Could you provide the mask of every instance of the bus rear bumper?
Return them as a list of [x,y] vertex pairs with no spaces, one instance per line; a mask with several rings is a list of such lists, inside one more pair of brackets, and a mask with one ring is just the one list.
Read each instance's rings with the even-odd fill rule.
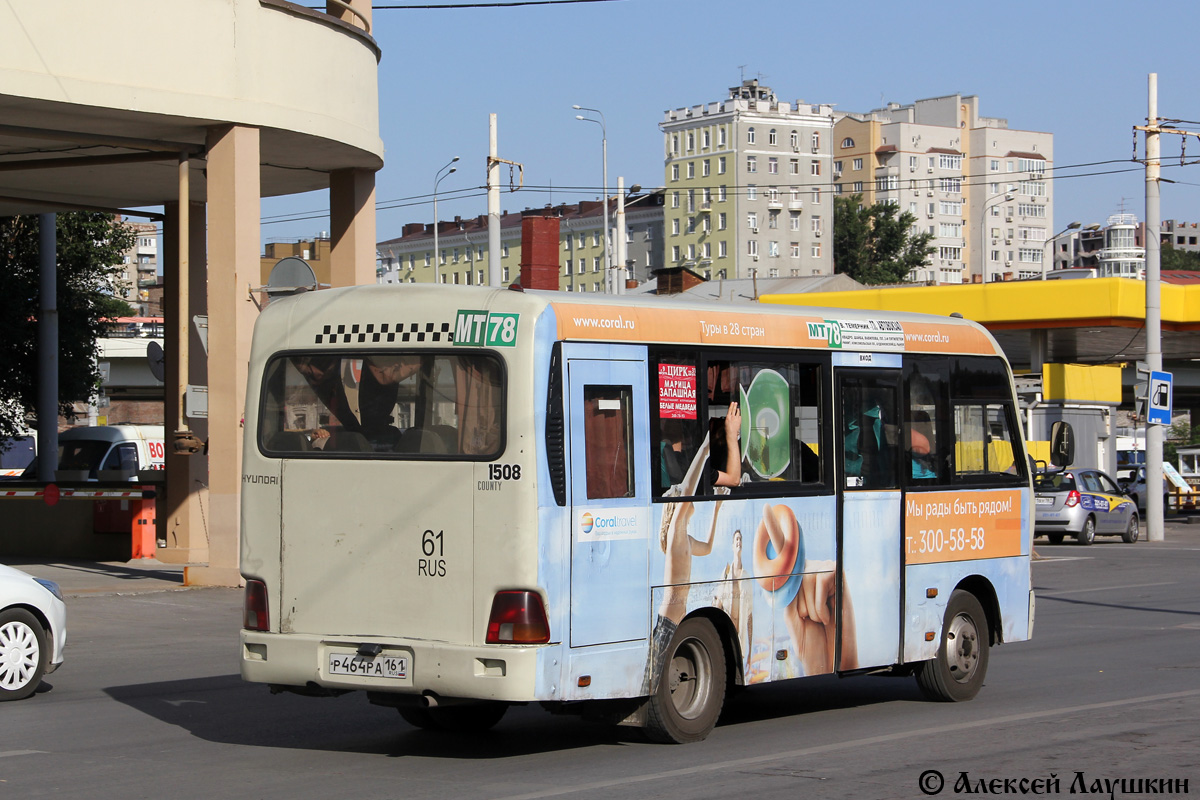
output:
[[[536,676],[540,646],[465,646],[446,643],[377,637],[363,640],[305,634],[282,634],[242,630],[241,635],[241,676],[247,681],[303,689],[309,693],[316,689],[330,690],[334,693],[357,690],[408,695],[429,695],[446,698],[526,702],[536,701]],[[333,674],[331,661],[344,661],[347,657],[360,663],[386,659],[392,676]],[[375,652],[379,653],[371,658],[360,656],[359,652]],[[403,660],[403,674],[396,668]]]

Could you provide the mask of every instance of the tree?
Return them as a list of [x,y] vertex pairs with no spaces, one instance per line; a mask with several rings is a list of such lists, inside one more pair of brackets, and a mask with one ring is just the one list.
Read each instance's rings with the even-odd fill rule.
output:
[[1200,270],[1200,253],[1176,249],[1171,243],[1164,243],[1161,248],[1160,263],[1160,269],[1167,270],[1196,271]]
[[862,206],[862,195],[834,198],[834,228],[833,255],[835,272],[846,274],[864,284],[904,283],[912,270],[926,265],[935,248],[930,245],[933,234],[912,232],[916,219],[910,212],[899,213],[898,205],[880,202],[868,207]]
[[[124,255],[133,245],[137,236],[114,215],[94,212],[57,213],[57,300],[59,339],[59,413],[71,417],[71,401],[89,399],[101,383],[97,358],[97,339],[103,332],[103,320],[116,309],[112,303]],[[39,296],[39,216],[0,217],[0,340],[5,344],[0,350],[0,442],[18,432],[27,415],[36,409]]]

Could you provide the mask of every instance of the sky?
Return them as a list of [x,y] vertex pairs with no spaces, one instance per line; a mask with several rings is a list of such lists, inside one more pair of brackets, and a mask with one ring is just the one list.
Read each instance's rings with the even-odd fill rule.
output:
[[[837,110],[864,112],[886,104],[959,93],[979,96],[982,116],[1007,118],[1009,127],[1054,133],[1055,225],[1100,223],[1122,211],[1144,218],[1145,174],[1134,157],[1133,125],[1146,124],[1148,73],[1157,72],[1159,116],[1191,121],[1178,127],[1200,132],[1200,94],[1196,90],[1195,34],[1200,25],[1200,4],[1167,0],[1146,6],[1100,0],[1081,2],[1011,0],[990,3],[900,2],[814,3],[796,0],[623,0],[499,8],[392,10],[398,0],[376,0],[372,32],[382,49],[379,77],[380,133],[385,145],[385,165],[377,175],[377,239],[400,237],[403,223],[432,220],[430,197],[438,168],[458,155],[457,171],[439,185],[439,217],[484,215],[489,113],[498,114],[499,157],[523,164],[526,189],[500,197],[507,212],[601,196],[602,170],[601,127],[575,119],[574,104],[601,110],[606,120],[610,190],[620,177],[649,189],[664,183],[662,136],[658,127],[666,110],[723,100],[742,79],[757,77],[783,100],[834,104]],[[323,192],[263,200],[263,241],[305,238],[329,229],[327,218],[287,219],[328,212],[327,194]],[[1163,136],[1164,177],[1177,182],[1162,185],[1161,218],[1200,222],[1200,165],[1177,167],[1182,136]],[[1186,153],[1200,161],[1200,138],[1191,138]]]

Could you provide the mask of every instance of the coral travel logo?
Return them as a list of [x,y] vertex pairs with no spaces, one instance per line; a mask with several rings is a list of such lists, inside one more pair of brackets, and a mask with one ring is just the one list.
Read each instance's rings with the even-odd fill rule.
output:
[[618,540],[646,539],[648,527],[648,510],[643,508],[594,509],[577,512],[576,524],[577,540],[581,542],[598,542]]

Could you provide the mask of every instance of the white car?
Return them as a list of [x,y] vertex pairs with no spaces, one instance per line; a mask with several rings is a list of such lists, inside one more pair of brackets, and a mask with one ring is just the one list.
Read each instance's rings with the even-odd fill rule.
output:
[[43,677],[61,666],[66,639],[66,608],[58,583],[34,577],[11,567],[0,565],[0,701],[24,699],[37,689]]

